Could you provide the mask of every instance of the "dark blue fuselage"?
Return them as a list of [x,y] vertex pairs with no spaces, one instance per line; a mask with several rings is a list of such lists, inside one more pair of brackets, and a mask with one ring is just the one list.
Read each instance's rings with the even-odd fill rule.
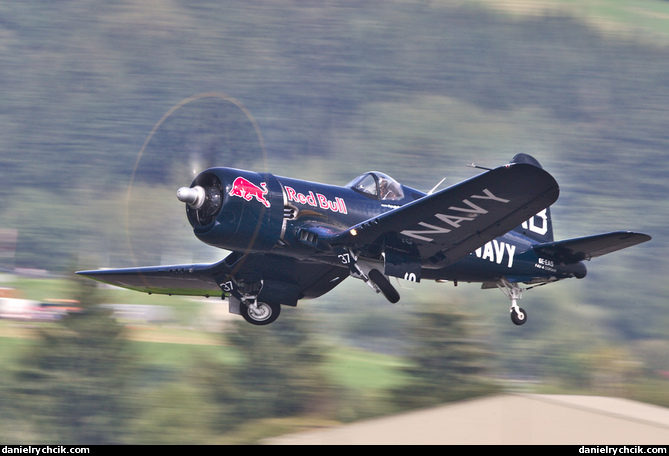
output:
[[[312,228],[340,231],[424,197],[427,193],[393,182],[395,192],[390,195],[384,194],[381,185],[388,177],[380,173],[368,173],[360,177],[362,183],[358,185],[337,186],[228,168],[213,168],[199,175],[193,185],[216,185],[222,198],[215,216],[208,218],[189,209],[189,218],[194,227],[195,234],[204,242],[225,249],[278,255],[342,266],[332,251],[313,252],[318,246],[317,240],[311,233]],[[420,274],[421,279],[472,282],[496,282],[503,278],[513,282],[541,282],[585,276],[586,270],[582,263],[561,264],[539,257],[531,247],[538,243],[525,234],[533,225],[524,228],[520,227],[482,246],[468,256],[448,266],[422,263]],[[359,254],[369,262],[383,262],[384,241],[380,240]],[[363,186],[365,176],[371,185]]]

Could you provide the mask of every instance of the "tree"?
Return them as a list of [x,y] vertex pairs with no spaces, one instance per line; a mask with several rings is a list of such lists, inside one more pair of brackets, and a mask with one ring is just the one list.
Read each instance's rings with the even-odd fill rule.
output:
[[408,322],[406,330],[409,347],[407,356],[410,366],[403,369],[408,379],[404,385],[393,390],[394,402],[402,408],[423,407],[493,393],[497,389],[488,374],[492,356],[481,341],[475,337],[475,332],[468,315],[461,313],[442,310],[434,306],[427,306],[416,311],[414,315]]
[[270,326],[255,327],[239,320],[224,336],[226,343],[238,352],[239,360],[232,364],[216,362],[211,360],[200,361],[193,369],[194,375],[193,382],[200,382],[200,389],[208,391],[213,402],[219,405],[217,428],[227,431],[250,420],[265,418],[294,416],[322,411],[322,407],[330,401],[332,389],[324,375],[322,368],[327,347],[310,328],[314,327],[313,322],[308,322],[304,314],[286,315]]
[[15,374],[16,380],[13,393],[14,399],[13,404],[33,430],[35,439],[42,443],[87,444],[113,444],[124,443],[124,436],[128,434],[125,422],[132,416],[128,388],[130,376],[133,366],[133,356],[128,350],[123,327],[112,318],[111,312],[98,306],[100,301],[98,291],[92,281],[76,281],[75,294],[79,302],[80,310],[67,314],[61,321],[40,330],[38,340]]

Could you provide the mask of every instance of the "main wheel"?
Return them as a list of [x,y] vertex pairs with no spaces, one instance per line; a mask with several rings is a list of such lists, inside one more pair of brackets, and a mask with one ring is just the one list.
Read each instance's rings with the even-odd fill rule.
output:
[[388,301],[392,303],[396,303],[400,300],[400,296],[398,292],[381,272],[375,269],[371,269],[369,273],[369,277],[379,288]]
[[518,310],[512,308],[511,311],[511,318],[512,322],[516,325],[523,325],[527,320],[527,315],[524,309],[520,308],[516,309]]
[[243,318],[248,322],[254,325],[262,326],[263,325],[268,325],[275,321],[279,317],[281,308],[279,304],[271,304],[259,302],[254,305],[248,305],[243,303],[240,307],[240,312]]

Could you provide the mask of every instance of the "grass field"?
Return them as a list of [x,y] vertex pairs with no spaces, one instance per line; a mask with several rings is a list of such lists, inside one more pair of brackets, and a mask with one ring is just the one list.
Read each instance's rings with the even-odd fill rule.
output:
[[654,37],[663,42],[669,38],[669,2],[658,0],[476,0],[487,7],[519,17],[552,14],[570,15],[598,29],[607,34],[630,35],[634,36],[645,35],[650,38]]
[[[129,334],[134,353],[139,357],[141,363],[146,366],[179,369],[187,367],[189,361],[201,356],[227,363],[241,362],[235,350],[221,343],[222,335],[196,331],[153,328],[155,329],[129,329]],[[401,359],[392,355],[379,354],[357,348],[337,346],[329,353],[324,368],[328,377],[335,385],[353,389],[380,390],[393,387],[401,383],[402,377],[398,370],[405,364]],[[33,342],[37,325],[0,320],[0,363],[6,370],[11,368],[26,351]],[[149,337],[137,336],[141,331],[154,333]]]
[[[147,364],[178,368],[198,353],[226,362],[238,361],[237,355],[231,348],[224,345],[224,337],[219,333],[206,331],[188,326],[202,309],[202,302],[176,297],[154,296],[118,289],[102,289],[104,302],[168,306],[175,310],[175,321],[165,325],[131,324],[127,326],[127,333],[142,361]],[[335,345],[326,365],[328,375],[339,385],[350,388],[381,389],[396,385],[401,380],[396,371],[403,364],[400,359],[391,355],[377,354],[361,349]],[[4,276],[3,286],[15,288],[21,298],[43,302],[50,299],[70,299],[73,293],[71,280],[59,278],[51,279],[39,279]],[[36,328],[49,323],[0,320],[0,361],[3,366],[11,365],[33,338]]]
[[[370,410],[376,413],[386,410],[388,394],[387,390],[402,383],[403,379],[398,369],[403,363],[399,358],[350,347],[334,346],[322,367],[329,386],[341,391],[338,420],[319,415],[273,418],[253,422],[238,428],[236,432],[219,436],[217,443],[250,444],[271,436],[335,425],[342,421],[352,421],[369,417]],[[130,329],[128,333],[132,338],[131,349],[138,358],[140,366],[138,381],[142,387],[154,389],[169,388],[169,382],[177,381],[183,372],[187,372],[193,365],[197,365],[197,359],[214,360],[232,365],[243,362],[233,348],[220,343],[221,335],[182,330],[178,331],[155,329],[148,330]],[[0,320],[0,361],[3,373],[0,384],[11,385],[13,372],[18,368],[19,361],[29,355],[30,348],[36,341],[34,324]],[[152,331],[154,339],[163,341],[144,341],[136,334],[141,331]],[[174,386],[178,392],[189,386]],[[175,398],[176,407],[181,403]]]

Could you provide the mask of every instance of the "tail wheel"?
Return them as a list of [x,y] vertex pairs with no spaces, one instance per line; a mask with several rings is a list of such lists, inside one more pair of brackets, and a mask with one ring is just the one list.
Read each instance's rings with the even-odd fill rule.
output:
[[511,308],[511,318],[512,322],[516,325],[523,325],[527,320],[527,314],[524,309],[523,309],[519,307],[515,308]]
[[257,303],[247,304],[243,303],[240,307],[240,312],[243,318],[249,323],[259,326],[268,325],[275,321],[279,317],[281,308],[279,304],[272,304],[260,302],[255,302]]

